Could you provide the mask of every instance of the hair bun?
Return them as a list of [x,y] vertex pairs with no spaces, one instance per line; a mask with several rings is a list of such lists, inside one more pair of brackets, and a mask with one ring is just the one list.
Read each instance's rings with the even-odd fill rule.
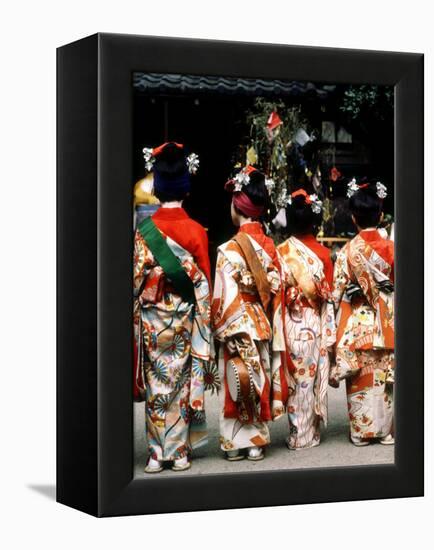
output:
[[154,169],[166,177],[176,177],[186,172],[187,168],[186,157],[184,148],[175,143],[169,142],[158,153],[155,157],[155,162]]
[[371,196],[376,196],[378,195],[377,186],[375,182],[369,181],[362,181],[359,185],[359,189],[361,192]]
[[185,158],[185,152],[183,146],[182,148],[173,142],[168,142],[162,149],[156,157],[157,160],[164,160],[168,162],[172,161],[173,162],[178,160],[181,158]]
[[297,207],[303,207],[307,206],[306,199],[307,198],[303,195],[295,195],[297,196],[292,196],[291,200],[293,205]]

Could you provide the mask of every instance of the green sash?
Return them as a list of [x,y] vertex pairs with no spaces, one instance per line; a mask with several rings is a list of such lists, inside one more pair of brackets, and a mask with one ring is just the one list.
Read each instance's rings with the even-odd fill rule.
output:
[[138,229],[145,240],[154,257],[163,270],[167,278],[172,284],[183,300],[192,304],[195,303],[194,284],[186,272],[179,260],[175,255],[158,229],[152,219],[148,216],[139,224]]

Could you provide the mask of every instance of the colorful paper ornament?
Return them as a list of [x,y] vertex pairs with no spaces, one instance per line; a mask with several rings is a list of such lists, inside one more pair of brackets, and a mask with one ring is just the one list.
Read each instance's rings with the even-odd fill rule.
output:
[[274,226],[278,229],[282,229],[286,227],[287,225],[286,212],[285,208],[281,208],[278,212],[273,221]]
[[271,131],[275,130],[278,126],[279,126],[284,123],[283,122],[280,117],[276,111],[273,111],[270,115],[267,121],[267,128]]
[[257,164],[258,160],[258,156],[256,151],[254,147],[252,146],[247,150],[246,157],[246,163],[250,165],[254,165]]
[[308,143],[311,139],[311,138],[303,128],[299,128],[296,133],[294,137],[294,140],[302,147]]
[[334,166],[331,170],[330,173],[330,179],[334,182],[336,182],[342,175],[340,171]]
[[271,142],[279,132],[279,128],[283,123],[283,122],[280,117],[276,111],[273,111],[269,116],[268,120],[267,121],[267,132],[269,141]]

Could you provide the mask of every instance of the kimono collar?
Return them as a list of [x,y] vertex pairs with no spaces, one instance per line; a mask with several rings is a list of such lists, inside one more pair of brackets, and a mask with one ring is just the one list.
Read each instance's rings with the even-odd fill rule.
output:
[[254,222],[248,222],[240,226],[239,231],[240,232],[244,232],[250,234],[250,235],[259,234],[263,235],[264,234],[263,229],[261,223],[257,221],[252,221]]
[[168,208],[160,207],[153,216],[153,220],[168,220],[173,221],[189,219],[188,215],[182,207]]
[[304,243],[307,242],[313,242],[318,243],[318,242],[315,236],[309,233],[308,234],[300,235],[293,235],[295,238]]
[[379,232],[378,229],[374,228],[368,228],[360,231],[359,234],[365,241],[374,241],[383,238]]
[[252,222],[248,222],[239,227],[239,232],[247,233],[261,246],[279,269],[279,263],[276,257],[276,248],[272,239],[266,236],[264,232],[262,224],[257,221]]

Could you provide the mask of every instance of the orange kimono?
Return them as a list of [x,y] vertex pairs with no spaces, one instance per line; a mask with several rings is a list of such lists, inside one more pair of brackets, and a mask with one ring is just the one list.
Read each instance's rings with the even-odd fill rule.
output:
[[332,369],[331,378],[338,381],[346,378],[346,384],[351,436],[356,438],[367,439],[384,437],[390,434],[393,428],[394,339],[394,298],[393,283],[394,253],[393,242],[384,238],[376,228],[362,231],[342,248],[336,260],[334,274],[334,300],[337,313],[336,366]]
[[[223,387],[220,393],[220,441],[222,450],[229,451],[256,446],[261,447],[266,445],[271,441],[267,423],[271,418],[270,389],[270,345],[273,335],[273,324],[269,319],[260,300],[254,277],[239,246],[233,239],[219,246],[212,306],[212,317],[214,337],[220,343],[218,360],[220,377]],[[279,299],[281,286],[280,267],[277,253],[273,241],[265,235],[259,222],[251,222],[241,226],[240,231],[247,234],[266,275],[273,296]],[[226,375],[226,364],[231,356],[227,344],[230,339],[237,348],[236,355],[249,365],[253,374],[255,399],[247,404],[234,402],[228,390]]]

